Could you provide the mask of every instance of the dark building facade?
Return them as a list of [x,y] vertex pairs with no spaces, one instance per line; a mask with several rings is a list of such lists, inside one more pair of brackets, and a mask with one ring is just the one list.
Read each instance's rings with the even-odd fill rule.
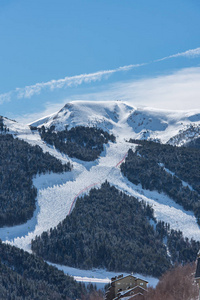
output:
[[118,276],[113,278],[111,278],[111,285],[106,293],[105,300],[115,300],[122,299],[126,297],[126,299],[143,300],[144,296],[147,291],[147,281],[143,280],[132,275],[125,276],[121,275]]

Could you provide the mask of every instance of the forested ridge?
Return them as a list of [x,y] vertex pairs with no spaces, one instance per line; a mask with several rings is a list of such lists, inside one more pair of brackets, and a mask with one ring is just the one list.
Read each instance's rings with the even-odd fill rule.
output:
[[[172,145],[161,144],[153,142],[144,141],[130,140],[138,145],[136,151],[129,150],[128,155],[125,161],[121,166],[121,169],[125,176],[134,184],[141,184],[144,189],[154,190],[165,193],[179,204],[183,206],[184,209],[193,211],[200,225],[200,150],[191,148],[171,146]],[[186,182],[192,186],[193,190],[183,184],[182,180]],[[174,175],[167,171],[169,170],[174,173]]]
[[79,299],[86,294],[85,286],[77,282],[71,277],[66,275],[61,271],[54,267],[49,265],[40,258],[34,255],[7,244],[3,244],[0,239],[0,299],[5,300],[22,300],[28,299],[32,300],[35,299],[39,300],[48,299],[56,300],[63,299],[69,300],[70,299]]
[[49,172],[54,172],[58,173],[71,170],[71,165],[68,163],[64,165],[57,159],[48,153],[44,153],[39,146],[32,146],[26,142],[18,139],[9,134],[0,135],[0,226],[13,226],[25,222],[30,218],[31,218],[35,209],[35,200],[37,195],[37,191],[32,182],[33,175]]
[[[139,202],[136,198],[128,196],[107,183],[102,184],[101,189],[92,189],[88,195],[78,199],[75,207],[71,214],[64,219],[56,228],[52,229],[48,232],[43,232],[41,236],[35,238],[32,242],[32,248],[33,252],[47,260],[57,263],[80,268],[89,269],[95,267],[105,268],[112,271],[132,272],[136,272],[155,276],[159,276],[163,273],[171,266],[171,262],[185,262],[195,260],[200,243],[184,239],[181,232],[171,231],[169,225],[162,222],[156,223],[153,214],[153,209],[148,205],[143,202]],[[167,253],[167,249],[163,242],[166,238],[169,250],[172,254],[170,259]],[[150,220],[156,225],[150,225]]]
[[92,161],[98,158],[98,157],[103,150],[103,144],[107,144],[109,140],[113,142],[116,141],[114,135],[108,133],[100,129],[93,127],[76,126],[68,130],[66,125],[66,129],[62,131],[55,131],[55,126],[51,126],[48,130],[43,126],[38,129],[40,133],[42,139],[48,144],[52,145],[61,152],[73,157],[86,161]]

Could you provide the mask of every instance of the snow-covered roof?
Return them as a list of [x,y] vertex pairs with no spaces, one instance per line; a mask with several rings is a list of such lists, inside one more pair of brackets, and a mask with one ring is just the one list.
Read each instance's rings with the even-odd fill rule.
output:
[[143,286],[138,285],[134,287],[123,291],[121,291],[117,294],[121,295],[125,295],[131,292],[131,291],[135,291],[134,290],[139,288],[140,289],[144,291],[145,291],[147,290],[142,287]]
[[[135,281],[137,279],[139,279],[134,276],[135,275],[130,274],[122,277],[118,277],[114,280],[112,280],[112,283],[114,283],[118,281],[122,280],[129,277],[133,277]],[[141,280],[142,280],[142,279],[141,278]]]

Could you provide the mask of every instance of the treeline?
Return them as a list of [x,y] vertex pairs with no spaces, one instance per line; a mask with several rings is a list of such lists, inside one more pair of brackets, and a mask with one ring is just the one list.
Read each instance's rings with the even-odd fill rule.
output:
[[43,153],[42,149],[38,146],[33,146],[8,134],[4,135],[0,135],[0,226],[13,226],[25,222],[30,218],[31,218],[35,209],[35,200],[37,195],[37,191],[32,182],[33,175],[49,172],[54,172],[58,173],[71,170],[71,165],[68,163],[64,165],[59,160],[47,153]]
[[[200,189],[200,151],[196,149],[192,149],[183,147],[176,147],[169,145],[163,145],[155,142],[139,141],[131,140],[136,143],[139,144],[135,152],[129,150],[128,155],[125,161],[121,166],[121,170],[126,177],[134,184],[141,184],[144,189],[154,190],[166,193],[171,198],[179,204],[183,206],[184,209],[193,211],[200,225],[200,195],[199,197]],[[194,190],[192,190],[187,186],[183,186],[182,179],[192,186]],[[167,171],[166,169],[170,170],[174,175]]]
[[[148,205],[143,202],[139,202],[136,198],[128,196],[106,183],[102,184],[101,189],[92,189],[88,195],[78,199],[75,207],[71,214],[64,219],[56,228],[52,229],[48,232],[43,232],[41,236],[32,241],[32,248],[33,252],[49,261],[66,265],[85,269],[96,268],[105,268],[111,271],[130,272],[134,272],[152,275],[157,277],[164,273],[171,266],[171,262],[180,261],[184,262],[195,259],[200,243],[191,244],[191,242],[186,243],[181,233],[176,238],[170,230],[169,225],[159,222],[155,228],[151,225],[149,221],[156,222],[153,215],[153,209]],[[181,254],[175,251],[175,247],[178,242],[190,253],[189,258],[182,250]],[[169,243],[169,250],[173,252],[173,256],[170,258],[167,253],[167,249],[163,242],[166,236]]]
[[56,300],[63,299],[69,300],[70,299],[86,299],[87,292],[84,285],[75,281],[72,277],[66,275],[61,271],[54,267],[49,265],[40,258],[34,255],[7,244],[3,244],[0,240],[0,258],[1,256],[0,265],[0,299],[5,300],[20,300],[24,299],[31,300],[35,299],[39,300],[48,299]]
[[55,126],[51,126],[48,130],[43,126],[38,129],[40,133],[42,139],[47,143],[54,146],[61,152],[66,154],[71,157],[75,157],[84,161],[92,161],[98,158],[98,157],[103,150],[103,144],[107,144],[109,140],[113,142],[115,141],[115,136],[106,132],[101,129],[99,129],[92,127],[88,127],[80,126],[74,127],[68,130],[66,125],[66,129],[62,131],[55,131]]

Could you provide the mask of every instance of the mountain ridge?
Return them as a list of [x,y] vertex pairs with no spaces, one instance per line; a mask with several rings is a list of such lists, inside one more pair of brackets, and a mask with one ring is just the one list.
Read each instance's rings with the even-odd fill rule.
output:
[[[133,136],[131,138],[144,139],[148,139],[159,140],[164,143],[168,142],[173,137],[187,130],[189,126],[199,127],[200,123],[200,114],[197,110],[183,111],[175,111],[156,109],[148,107],[139,108],[120,101],[112,101],[108,102],[104,101],[99,102],[91,101],[74,101],[65,104],[58,112],[32,122],[29,125],[33,127],[40,127],[45,126],[46,129],[54,126],[57,131],[65,130],[66,126],[70,129],[77,126],[96,127],[108,132],[115,133],[122,130],[123,127],[128,127]],[[176,144],[173,140],[174,146]],[[184,142],[184,137],[182,139]]]
[[[138,139],[150,139],[164,143],[168,142],[173,145],[181,145],[193,139],[199,137],[200,119],[200,114],[197,110],[183,111],[176,111],[164,110],[147,107],[141,108],[132,106],[124,102],[118,101],[112,101],[108,102],[104,101],[99,102],[91,101],[74,101],[65,104],[59,111],[34,121],[27,125],[9,119],[5,117],[1,117],[1,122],[3,122],[6,128],[8,128],[10,133],[16,135],[30,134],[32,129],[37,127],[40,128],[43,126],[47,129],[54,125],[56,131],[63,131],[67,128],[70,129],[77,126],[95,127],[116,135],[126,127],[131,134],[131,138]],[[195,134],[190,137],[188,133],[188,128],[194,129]]]

